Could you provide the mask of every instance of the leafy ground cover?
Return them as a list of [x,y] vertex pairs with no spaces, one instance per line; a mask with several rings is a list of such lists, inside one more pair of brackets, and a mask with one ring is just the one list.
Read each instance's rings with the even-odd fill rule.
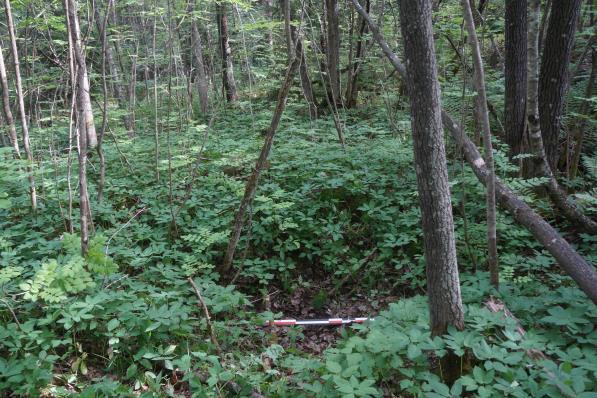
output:
[[[215,271],[226,247],[230,224],[262,142],[260,131],[269,124],[269,105],[258,101],[237,105],[216,118],[211,128],[199,120],[178,132],[167,124],[162,144],[169,154],[160,164],[161,181],[154,179],[150,138],[127,139],[117,130],[118,140],[105,143],[109,177],[102,202],[97,202],[94,182],[90,185],[96,235],[86,258],[79,256],[78,236],[64,232],[67,218],[67,155],[59,154],[40,163],[38,181],[41,207],[36,217],[28,217],[27,180],[18,162],[0,162],[0,389],[18,396],[216,396],[260,394],[273,397],[322,396],[463,396],[573,396],[585,398],[597,396],[597,310],[524,229],[502,212],[497,219],[503,282],[499,291],[492,290],[484,270],[485,253],[484,192],[472,174],[461,166],[457,148],[449,148],[451,182],[467,329],[431,339],[428,324],[420,220],[411,145],[401,120],[408,120],[402,110],[394,113],[390,128],[386,109],[365,108],[344,113],[348,146],[339,146],[331,118],[309,121],[301,108],[289,105],[251,212],[251,222],[242,235],[234,275],[224,282]],[[539,182],[512,178],[513,167],[499,150],[496,156],[498,173],[553,221],[591,262],[596,263],[595,237],[575,233],[573,226],[564,224],[532,190]],[[264,321],[278,317],[356,316],[376,316],[371,324],[335,329],[263,328]],[[451,387],[443,384],[438,359],[449,347],[461,356],[465,374]],[[221,354],[210,339],[209,326],[188,281],[190,276],[200,288],[212,318]],[[491,296],[502,301],[517,319],[491,312],[484,304]],[[90,159],[91,180],[97,179],[97,159]],[[596,211],[589,195],[584,203],[588,212]],[[597,175],[588,175],[585,184],[592,184]]]

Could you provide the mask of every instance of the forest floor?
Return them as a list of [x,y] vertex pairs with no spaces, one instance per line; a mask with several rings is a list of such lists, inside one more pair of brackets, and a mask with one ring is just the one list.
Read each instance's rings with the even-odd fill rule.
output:
[[[457,149],[448,144],[449,167],[467,330],[451,332],[443,339],[429,337],[419,209],[409,133],[399,127],[408,125],[404,111],[366,108],[344,114],[347,148],[340,147],[331,117],[309,122],[302,108],[290,104],[284,116],[237,252],[235,284],[226,285],[216,272],[229,238],[231,221],[260,148],[271,116],[270,105],[241,103],[217,119],[211,129],[197,121],[178,133],[178,124],[165,122],[161,136],[160,180],[155,179],[155,144],[149,136],[128,140],[121,131],[106,141],[107,175],[103,202],[97,202],[98,157],[90,158],[90,190],[96,233],[88,259],[78,255],[78,236],[64,233],[68,186],[65,178],[68,161],[65,155],[44,163],[39,185],[41,204],[38,216],[28,217],[26,181],[8,178],[10,171],[0,170],[12,199],[10,209],[0,212],[0,284],[8,307],[0,308],[0,388],[18,395],[76,396],[202,396],[247,395],[257,391],[271,397],[322,396],[454,396],[465,390],[480,396],[560,394],[563,389],[579,396],[596,388],[597,309],[557,267],[552,257],[506,214],[499,212],[498,227],[502,285],[499,291],[492,289],[483,265],[485,257],[484,191],[471,172],[461,166]],[[369,325],[337,327],[263,327],[266,320],[285,318],[358,317],[373,316],[377,319]],[[553,223],[555,216],[549,205],[532,194],[533,182],[511,178],[512,169],[496,141],[498,174]],[[445,386],[431,358],[449,346],[462,354],[466,376],[454,387]],[[483,303],[492,295],[504,301],[528,332],[524,340],[516,334],[513,322],[487,310]],[[187,279],[191,276],[200,288],[209,309],[221,353],[210,339],[209,327]],[[573,233],[576,246],[594,264],[597,254],[594,236]],[[550,359],[540,367],[523,355],[530,346],[546,353]],[[151,131],[149,116],[137,127]],[[573,231],[570,225],[559,224],[562,231]],[[14,309],[20,321],[18,325],[8,308]]]

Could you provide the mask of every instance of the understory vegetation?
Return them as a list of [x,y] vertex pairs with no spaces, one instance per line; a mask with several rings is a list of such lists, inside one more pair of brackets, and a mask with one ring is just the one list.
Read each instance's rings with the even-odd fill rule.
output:
[[[202,112],[197,98],[184,98],[187,88],[166,54],[156,62],[162,67],[159,84],[148,72],[136,81],[135,132],[132,136],[122,124],[124,112],[114,98],[102,103],[101,45],[89,45],[88,64],[96,63],[89,76],[97,126],[101,125],[103,105],[107,107],[103,145],[105,182],[99,199],[100,156],[91,150],[86,163],[92,224],[87,252],[81,250],[79,167],[69,107],[46,100],[39,122],[30,126],[33,162],[14,158],[11,146],[0,146],[0,395],[10,397],[462,397],[597,397],[597,308],[533,235],[504,210],[497,213],[498,289],[491,283],[487,265],[486,191],[464,159],[461,147],[448,137],[445,141],[465,327],[431,336],[426,267],[408,97],[368,33],[369,51],[363,60],[357,106],[331,111],[324,106],[318,118],[311,118],[299,84],[293,84],[273,145],[247,213],[232,269],[225,276],[220,272],[233,221],[269,127],[278,89],[283,84],[286,55],[282,47],[272,55],[256,45],[253,63],[245,68],[251,47],[242,41],[259,42],[265,29],[282,29],[278,23],[258,20],[248,27],[234,23],[239,100],[226,104],[215,88],[209,115]],[[593,266],[597,263],[597,236],[586,232],[555,208],[543,189],[546,176],[522,177],[518,160],[533,157],[523,152],[512,161],[503,134],[493,134],[495,175],[546,220]],[[435,16],[436,45],[443,106],[472,131],[475,89],[461,79],[471,64],[462,65],[446,37],[464,40],[458,2],[448,2]],[[597,217],[597,165],[595,121],[588,116],[578,175],[560,181],[588,218]],[[365,323],[330,327],[269,327],[269,320],[293,318],[330,318],[371,317]],[[571,126],[581,112],[586,78],[571,81],[563,124]],[[488,103],[504,103],[504,78],[501,68],[486,68]],[[482,31],[503,45],[502,3],[492,4]],[[63,70],[53,66],[43,75],[30,75],[26,83],[50,93],[57,89]],[[445,380],[441,358],[450,353],[457,355],[461,374],[453,383]],[[257,16],[262,10],[240,2],[229,2],[240,16]],[[35,177],[38,209],[31,211],[30,175]],[[64,35],[63,15],[55,14],[48,23]],[[139,56],[139,74],[157,60]],[[491,116],[491,127],[499,133],[503,112]],[[164,25],[157,47],[171,40]],[[314,83],[315,95],[325,99],[325,88]],[[578,32],[579,48],[588,41],[586,31]],[[207,58],[217,56],[218,48],[204,48]],[[386,33],[392,30],[391,12],[386,13]],[[57,48],[64,49],[67,42],[55,39]],[[338,119],[345,143],[339,143]],[[27,7],[16,5],[22,17]]]
[[[119,150],[109,142],[106,147],[109,180],[104,201],[94,206],[95,234],[87,258],[81,258],[77,237],[63,231],[66,156],[40,165],[39,192],[44,204],[35,217],[28,217],[26,181],[17,162],[2,162],[3,209],[0,282],[3,294],[0,339],[4,354],[0,362],[1,387],[23,395],[47,394],[58,396],[124,396],[141,390],[147,395],[175,395],[185,388],[200,396],[224,389],[226,383],[234,382],[248,394],[255,389],[269,396],[376,396],[390,390],[409,395],[446,397],[468,392],[484,396],[593,396],[597,366],[597,310],[524,229],[516,225],[508,215],[500,213],[498,225],[502,286],[495,292],[484,269],[484,192],[470,171],[461,169],[455,147],[450,172],[467,329],[431,339],[425,296],[425,273],[412,152],[406,133],[388,128],[385,113],[368,108],[347,114],[347,149],[337,143],[330,120],[309,121],[290,105],[253,207],[251,226],[241,243],[242,258],[235,284],[224,288],[214,270],[226,244],[231,219],[261,141],[257,126],[269,119],[267,104],[253,103],[253,116],[241,105],[216,121],[210,131],[200,121],[177,135],[170,162],[164,160],[159,166],[169,181],[156,184],[152,176],[151,148],[146,139],[118,140]],[[306,289],[300,305],[326,316],[326,305],[336,296],[357,295],[365,316],[374,316],[376,321],[340,331],[330,348],[318,356],[301,352],[303,334],[299,326],[286,331],[263,327],[265,321],[294,314],[268,312],[261,301],[268,290],[289,296],[297,287]],[[468,372],[450,388],[443,383],[434,358],[448,347],[456,350]],[[223,355],[216,354],[203,313],[186,278],[190,277],[201,287]],[[557,217],[532,192],[533,180],[512,179],[513,185],[549,217]],[[491,312],[482,304],[490,295],[504,301],[519,321]],[[573,236],[579,251],[596,261],[594,235]],[[370,302],[383,295],[396,296],[396,302],[376,313]],[[507,176],[511,167],[501,155],[497,173]],[[463,229],[462,202],[465,191],[468,243]],[[172,223],[194,174],[194,188]],[[535,359],[525,352],[539,350],[546,357]],[[278,335],[291,335],[281,346]],[[523,338],[516,330],[521,326],[527,331]],[[374,259],[362,264],[374,249]]]

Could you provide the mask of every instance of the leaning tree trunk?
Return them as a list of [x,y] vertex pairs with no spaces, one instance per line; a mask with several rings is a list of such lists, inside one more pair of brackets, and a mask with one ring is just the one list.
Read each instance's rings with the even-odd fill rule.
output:
[[[496,178],[496,199],[501,206],[510,212],[515,220],[529,230],[534,236],[556,260],[562,269],[577,283],[580,288],[593,302],[597,303],[597,271],[548,223],[542,218],[527,204],[518,198],[515,193]],[[448,112],[442,109],[442,119],[445,127],[462,149],[465,159],[481,183],[486,184],[489,172],[476,146],[469,138],[462,127]],[[356,10],[366,19],[374,38],[392,64],[397,73],[403,80],[408,80],[405,67],[397,56],[390,48],[377,27],[375,23],[359,4],[357,0],[351,0]]]
[[247,181],[244,194],[234,220],[233,228],[231,232],[223,264],[219,271],[220,275],[225,276],[231,268],[233,263],[236,248],[240,239],[246,211],[252,204],[261,173],[264,167],[272,147],[274,138],[276,132],[284,110],[289,92],[300,61],[296,56],[289,65],[287,70],[285,79],[282,86],[279,91],[278,95],[277,104],[272,118],[271,123],[258,159],[251,175]]
[[90,147],[90,137],[94,137],[96,141],[94,146],[97,145],[97,140],[89,93],[89,86],[85,58],[82,51],[78,18],[75,2],[74,0],[64,0],[64,4],[67,21],[67,26],[69,37],[69,49],[70,55],[74,61],[70,64],[75,70],[71,72],[71,76],[75,75],[76,83],[76,93],[72,93],[76,96],[77,118],[77,136],[78,152],[79,174],[79,196],[81,243],[81,251],[83,255],[87,254],[89,241],[89,231],[91,223],[91,213],[88,190],[86,167],[88,150]]
[[[427,293],[429,300],[430,319],[432,336],[443,335],[451,325],[460,330],[464,329],[464,317],[460,291],[451,202],[441,114],[440,92],[436,69],[436,64],[431,17],[432,4],[430,0],[420,1],[400,1],[400,22],[406,56],[409,61],[406,69],[408,89],[410,93],[410,107],[415,163],[420,202],[424,244],[427,267]],[[453,353],[442,357],[442,369],[444,380],[451,385],[460,375],[460,359]]]
[[189,3],[189,9],[191,16],[191,33],[193,54],[195,58],[197,83],[201,110],[203,114],[207,114],[209,109],[208,94],[209,87],[205,69],[203,54],[203,46],[201,36],[197,24],[196,19],[193,14],[195,6],[195,1],[193,0]]
[[7,28],[10,39],[15,77],[15,83],[16,93],[21,124],[23,146],[27,157],[27,171],[29,176],[31,207],[34,213],[37,208],[37,198],[34,175],[33,174],[33,158],[30,146],[30,142],[28,124],[25,107],[20,70],[20,66],[16,40],[16,33],[12,16],[10,0],[5,0],[5,11],[7,23]]
[[228,102],[232,102],[238,100],[236,84],[234,78],[233,66],[231,50],[229,41],[227,17],[225,4],[222,2],[218,2],[216,6],[220,47],[220,51],[222,59],[222,83],[226,98]]
[[582,0],[571,0],[559,2],[552,7],[545,39],[546,44],[542,56],[539,83],[539,110],[540,126],[547,159],[550,166],[554,173],[557,171],[559,156],[559,138],[561,126],[561,121],[564,103],[568,86],[568,80],[569,76],[568,69]]
[[526,75],[527,51],[526,37],[527,29],[527,0],[506,0],[505,5],[505,86],[504,105],[506,142],[509,146],[511,157],[522,153],[522,145],[525,126],[526,98],[526,85],[527,79]]
[[464,18],[473,57],[474,69],[473,78],[477,96],[476,100],[477,106],[477,112],[483,132],[483,137],[485,160],[489,173],[486,185],[487,189],[486,200],[486,208],[488,251],[488,267],[490,274],[491,283],[497,288],[499,287],[499,280],[496,225],[495,182],[495,174],[489,117],[485,84],[485,79],[484,68],[479,43],[476,32],[469,0],[463,0],[461,1],[464,12]]
[[9,89],[5,64],[3,54],[3,50],[0,43],[0,88],[2,91],[2,107],[4,116],[8,131],[9,137],[14,154],[17,159],[21,158],[17,135],[13,117],[10,105]]
[[338,0],[325,0],[326,34],[326,67],[329,90],[328,96],[334,105],[340,106],[342,102],[341,98],[340,83],[340,72],[339,68],[340,52],[339,12]]

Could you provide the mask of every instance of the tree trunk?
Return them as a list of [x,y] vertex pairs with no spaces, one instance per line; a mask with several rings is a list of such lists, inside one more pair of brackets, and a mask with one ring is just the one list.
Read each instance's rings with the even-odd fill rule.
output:
[[505,7],[505,84],[504,106],[506,142],[509,146],[511,157],[521,153],[525,123],[527,79],[526,75],[527,51],[526,35],[527,31],[527,0],[506,0]]
[[220,51],[222,59],[222,83],[226,98],[229,103],[238,100],[236,85],[234,78],[233,64],[231,50],[229,42],[226,9],[225,4],[221,2],[216,3],[219,38],[220,44]]
[[586,121],[592,117],[590,109],[593,93],[593,88],[595,80],[595,74],[597,67],[597,50],[592,50],[591,61],[591,70],[585,92],[585,97],[581,105],[578,118],[573,124],[570,135],[572,142],[569,149],[572,153],[567,157],[570,159],[569,178],[574,179],[577,175],[580,158],[584,136],[584,131],[586,127]]
[[[95,20],[99,36],[102,41],[102,48],[105,48],[104,54],[110,77],[112,91],[117,100],[119,108],[124,113],[122,120],[127,132],[129,139],[135,135],[134,128],[130,115],[128,115],[128,110],[124,87],[120,79],[121,72],[120,74],[119,66],[115,61],[112,49],[112,46],[109,39],[108,32],[104,27],[109,19],[109,7],[108,5],[107,15],[103,18],[100,17],[98,5],[97,3],[93,8]],[[111,4],[109,0],[107,4]]]
[[539,83],[539,113],[540,125],[545,152],[552,171],[557,172],[559,156],[559,139],[562,115],[568,84],[569,77],[568,70],[580,8],[582,0],[571,0],[563,2],[558,2],[556,6],[552,7],[545,39],[546,45],[542,55]]
[[[347,108],[351,108],[357,105],[356,104],[358,95],[358,74],[364,55],[365,50],[363,38],[367,31],[367,23],[359,14],[359,28],[357,36],[356,47],[353,61],[349,65],[345,97],[346,99],[345,104]],[[368,14],[370,11],[370,0],[366,0],[365,5],[365,9]]]
[[287,52],[288,60],[288,65],[294,58],[294,51],[295,47],[293,44],[292,29],[291,25],[292,15],[290,0],[282,0],[282,5],[284,21],[285,35]]
[[309,106],[309,113],[312,121],[318,117],[317,105],[316,104],[311,81],[308,72],[308,67],[302,39],[298,33],[296,27],[291,27],[291,32],[293,40],[293,43],[296,43],[295,49],[296,55],[300,62],[299,71],[302,93]]
[[271,123],[258,159],[251,175],[247,181],[244,194],[234,220],[233,226],[223,264],[220,268],[219,272],[221,276],[225,276],[231,268],[234,258],[235,251],[240,238],[244,222],[245,213],[251,205],[253,201],[261,172],[264,167],[273,144],[274,137],[283,112],[286,105],[287,97],[300,62],[299,58],[295,57],[288,67],[283,85],[280,89],[278,95],[277,104],[272,118]]
[[539,36],[538,17],[540,10],[539,0],[531,0],[531,14],[529,30],[529,40],[528,81],[527,118],[529,129],[529,139],[531,150],[534,156],[531,160],[531,167],[540,175],[548,178],[547,190],[551,200],[562,213],[576,225],[590,233],[597,234],[597,224],[588,217],[584,215],[574,202],[569,199],[567,194],[559,185],[555,175],[548,162],[544,148],[539,118],[540,113],[538,96],[539,84],[538,62],[539,58]]
[[[496,198],[499,204],[511,213],[514,219],[529,230],[533,235],[554,257],[564,271],[578,284],[580,288],[593,302],[597,303],[597,271],[569,244],[561,236],[554,228],[536,213],[531,207],[521,200],[506,186],[502,184],[500,180],[496,177]],[[442,120],[444,125],[462,149],[466,160],[481,183],[485,184],[489,172],[476,146],[468,137],[462,127],[446,111],[442,109]],[[374,38],[390,61],[397,72],[404,80],[408,80],[405,67],[397,56],[390,48],[379,31],[377,26],[356,0],[351,0],[358,12],[366,19]]]
[[76,4],[76,0],[67,0],[68,4],[69,20],[71,25],[70,29],[73,45],[74,58],[78,72],[77,71],[78,98],[77,102],[78,108],[78,128],[87,135],[86,143],[88,149],[96,148],[97,142],[97,137],[91,103],[89,82],[85,57],[81,40]]
[[196,72],[200,105],[202,113],[206,115],[209,109],[208,94],[209,87],[204,64],[203,53],[203,47],[200,33],[198,29],[196,20],[192,14],[195,6],[195,1],[192,0],[189,5],[191,16],[191,23],[192,45],[194,55],[196,63]]
[[[443,335],[450,325],[460,330],[464,329],[464,317],[460,292],[459,277],[454,236],[454,231],[441,113],[440,91],[437,76],[431,17],[432,4],[430,0],[400,1],[400,22],[407,61],[406,74],[411,104],[410,108],[414,150],[415,165],[421,209],[421,214],[427,271],[427,293],[429,300],[430,319],[432,336]],[[460,376],[460,362],[453,352],[442,359],[443,379],[450,385]]]
[[9,138],[12,146],[15,157],[19,159],[21,157],[17,135],[13,117],[10,105],[9,89],[6,70],[3,53],[3,50],[0,43],[0,87],[2,90],[3,112],[8,131]]
[[24,97],[21,79],[19,58],[16,40],[16,33],[13,21],[10,0],[5,0],[5,11],[7,23],[7,28],[10,39],[15,77],[15,83],[16,93],[21,124],[23,146],[26,154],[28,163],[27,167],[27,171],[29,175],[31,205],[32,211],[35,212],[37,208],[37,197],[35,183],[35,179],[33,173],[33,158],[30,146],[30,142],[28,124],[25,108]]
[[338,0],[325,0],[326,34],[326,68],[329,91],[328,95],[333,104],[340,106],[342,102],[341,98],[339,62],[340,58],[340,44],[339,21],[339,11]]
[[[74,0],[64,0],[64,4],[67,21],[67,26],[69,37],[69,53],[74,62],[70,64],[74,71],[71,71],[71,76],[75,76],[76,82],[76,106],[78,110],[77,131],[77,137],[79,172],[79,204],[80,214],[81,248],[82,255],[86,255],[88,250],[89,238],[89,231],[91,220],[91,213],[89,199],[86,168],[87,160],[87,153],[89,146],[88,140],[91,136],[95,137],[95,130],[89,94],[89,87],[85,62],[81,48],[78,18]],[[93,134],[88,133],[92,128]]]
[[477,113],[479,117],[483,133],[483,137],[485,160],[489,173],[486,185],[487,189],[486,202],[487,235],[488,247],[488,266],[491,282],[497,290],[499,286],[499,277],[497,247],[496,222],[495,185],[495,175],[489,118],[485,85],[485,79],[484,68],[478,39],[475,28],[470,4],[468,0],[461,0],[464,13],[464,18],[473,57],[474,68],[473,81],[477,94]]

